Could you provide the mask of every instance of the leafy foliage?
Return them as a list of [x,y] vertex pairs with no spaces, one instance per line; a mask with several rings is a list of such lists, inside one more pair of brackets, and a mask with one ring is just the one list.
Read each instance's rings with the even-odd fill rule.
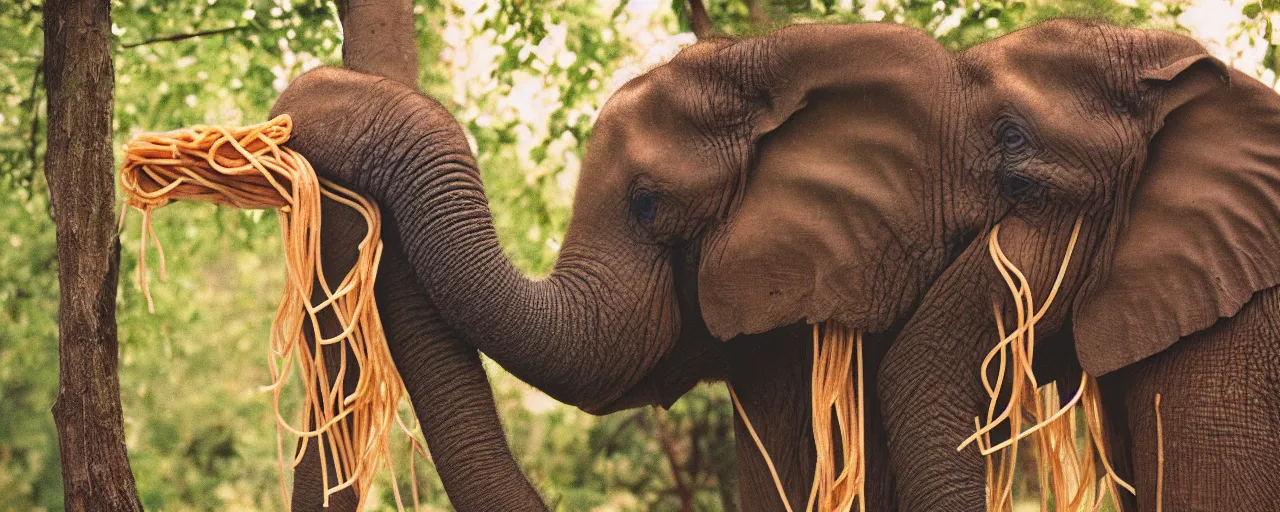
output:
[[[169,282],[153,282],[157,313],[148,314],[131,276],[139,258],[136,216],[124,231],[120,293],[121,377],[128,446],[144,506],[161,509],[279,509],[272,406],[258,386],[268,383],[265,337],[283,279],[276,219],[270,215],[186,203],[159,211],[155,227],[168,252]],[[503,246],[521,268],[537,274],[551,268],[566,223],[585,143],[601,104],[616,87],[692,42],[684,0],[552,0],[432,0],[416,5],[423,88],[448,106],[473,138]],[[0,7],[0,144],[0,419],[0,490],[8,509],[59,510],[62,494],[51,408],[57,383],[55,239],[40,167],[43,149],[40,0],[11,0]],[[317,65],[340,65],[340,27],[332,0],[113,0],[116,84],[115,132],[119,144],[135,133],[205,123],[260,122],[290,78]],[[505,426],[517,457],[549,502],[564,510],[734,509],[736,497],[732,411],[723,386],[702,385],[666,411],[638,410],[597,418],[557,403],[489,364]],[[709,0],[706,4],[718,31],[748,36],[785,23],[887,21],[917,26],[958,50],[1045,18],[1066,15],[1104,18],[1121,23],[1188,31],[1229,62],[1274,85],[1277,68],[1273,22],[1280,19],[1276,1],[1200,0],[1193,4],[1168,4],[1152,0],[1065,0],[1053,3],[1012,0]],[[428,462],[416,465],[423,502],[442,509],[448,502]],[[374,488],[383,508],[394,503],[388,481]],[[1203,8],[1233,13],[1206,23]],[[407,457],[397,461],[401,481],[409,475]]]

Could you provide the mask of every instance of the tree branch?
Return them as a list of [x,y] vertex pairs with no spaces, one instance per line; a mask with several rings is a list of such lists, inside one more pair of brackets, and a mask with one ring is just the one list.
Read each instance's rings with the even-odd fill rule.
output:
[[690,14],[690,22],[691,28],[697,39],[704,39],[709,36],[713,35],[713,29],[712,22],[702,0],[689,0]]
[[671,431],[667,414],[662,409],[654,409],[655,420],[654,424],[659,441],[670,467],[675,486],[674,490],[681,503],[681,511],[686,512],[692,512],[694,505],[694,494],[686,480],[680,463],[673,431]]
[[638,409],[622,420],[615,427],[601,445],[601,449],[593,451],[593,456],[606,455],[604,456],[612,455],[617,449],[618,437],[622,435],[623,430],[629,425],[633,423],[643,423],[645,411],[644,409]]
[[772,22],[764,0],[748,0],[749,14],[752,23],[758,27],[767,26]]
[[227,33],[240,31],[252,28],[249,24],[220,29],[208,30],[189,33],[182,33],[159,37],[133,43],[121,45],[122,48],[130,48],[163,42],[174,42],[203,36],[223,34]]

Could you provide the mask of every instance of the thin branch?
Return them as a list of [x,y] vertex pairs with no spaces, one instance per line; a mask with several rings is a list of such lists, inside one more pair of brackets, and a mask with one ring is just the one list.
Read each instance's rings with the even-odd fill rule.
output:
[[692,421],[689,437],[691,447],[689,460],[686,466],[695,486],[701,481],[702,459],[702,445],[701,440],[704,421],[707,421],[708,416],[704,415],[700,415]]
[[618,437],[620,437],[627,426],[633,423],[643,424],[645,409],[637,409],[634,413],[619,422],[609,435],[605,439],[600,449],[594,451],[593,456],[605,455],[606,456],[611,455],[617,450]]
[[140,46],[163,42],[174,42],[204,36],[221,34],[245,30],[252,27],[248,25],[241,25],[227,28],[177,34],[159,37],[133,43],[121,45],[122,48],[132,48]]
[[693,511],[694,493],[686,481],[682,466],[679,461],[674,433],[671,431],[666,412],[660,409],[654,409],[655,426],[662,449],[669,463],[675,486],[675,491],[681,503],[681,511],[686,512]]

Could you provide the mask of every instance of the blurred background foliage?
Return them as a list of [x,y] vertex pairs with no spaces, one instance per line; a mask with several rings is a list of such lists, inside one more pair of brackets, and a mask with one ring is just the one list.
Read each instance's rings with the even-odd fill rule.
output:
[[[121,379],[128,447],[143,503],[149,509],[186,510],[279,509],[272,413],[267,394],[266,335],[284,275],[275,215],[183,203],[158,212],[155,227],[168,252],[169,281],[152,285],[157,312],[148,314],[132,275],[139,258],[136,216],[124,231],[120,293]],[[430,0],[416,2],[423,88],[446,104],[467,130],[478,154],[503,245],[519,266],[531,273],[546,273],[557,254],[585,142],[599,108],[614,89],[693,42],[684,0]],[[41,0],[10,0],[0,4],[0,207],[0,495],[10,510],[61,510],[62,489],[51,413],[57,380],[55,239],[40,164],[43,158]],[[264,120],[275,96],[298,74],[317,65],[340,64],[341,31],[332,0],[112,0],[116,83],[115,130],[117,145],[138,132],[167,130],[198,123],[246,124]],[[501,412],[516,455],[550,503],[562,510],[733,510],[737,507],[731,408],[723,386],[702,385],[667,411],[644,409],[597,418],[555,402],[489,364]],[[917,26],[957,50],[1046,18],[1067,15],[1109,19],[1118,23],[1182,31],[1200,39],[1215,55],[1274,86],[1277,67],[1273,34],[1280,1],[1194,0],[1185,3],[1142,0],[708,0],[707,7],[719,32],[750,36],[787,23],[887,21]],[[417,461],[418,482],[426,505],[446,509],[448,502],[427,461]],[[393,502],[387,482],[379,482],[372,508],[389,508]],[[399,460],[399,476],[406,478],[409,460]]]

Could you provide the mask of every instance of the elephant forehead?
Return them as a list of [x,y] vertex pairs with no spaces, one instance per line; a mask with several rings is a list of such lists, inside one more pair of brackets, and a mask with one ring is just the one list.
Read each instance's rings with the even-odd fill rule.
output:
[[967,62],[987,69],[994,84],[1015,80],[1047,89],[1068,90],[1105,95],[1119,93],[1132,93],[1138,81],[1138,73],[1150,62],[1158,60],[1158,39],[1168,35],[1081,20],[1055,20],[1011,33],[967,50],[962,54]]

